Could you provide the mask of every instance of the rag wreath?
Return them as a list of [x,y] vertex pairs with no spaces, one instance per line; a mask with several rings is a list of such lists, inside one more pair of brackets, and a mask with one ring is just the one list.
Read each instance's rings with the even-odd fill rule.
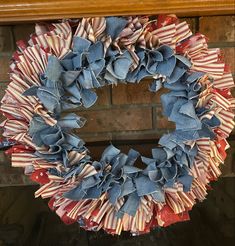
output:
[[[200,34],[193,35],[187,23],[181,22],[173,15],[161,15],[153,18],[144,16],[83,18],[78,20],[66,20],[55,23],[36,24],[35,33],[31,35],[28,43],[21,41],[17,42],[18,50],[14,53],[10,69],[10,82],[1,103],[1,113],[7,118],[1,125],[4,130],[3,135],[6,139],[2,146],[12,146],[5,152],[12,157],[12,166],[25,168],[25,174],[42,186],[35,192],[35,197],[50,198],[49,207],[67,224],[78,222],[83,229],[96,231],[103,229],[110,234],[119,234],[123,231],[129,231],[133,235],[143,234],[158,226],[164,227],[176,222],[189,220],[188,212],[196,202],[205,199],[209,182],[217,179],[221,173],[219,166],[226,158],[226,150],[229,146],[226,140],[233,128],[235,101],[229,90],[235,86],[231,73],[222,60],[219,49],[215,48],[209,49],[204,35]],[[156,147],[152,149],[152,156],[146,157],[131,148],[127,155],[112,145],[108,146],[102,154],[100,160],[93,160],[83,140],[73,133],[73,129],[83,127],[86,120],[71,111],[78,107],[88,108],[95,104],[97,97],[94,88],[123,83],[138,83],[146,77],[153,79],[148,89],[153,93],[164,87],[170,90],[161,96],[163,113],[169,120],[174,122],[176,127],[174,131],[161,137]],[[136,166],[136,159],[143,161],[144,169]]]

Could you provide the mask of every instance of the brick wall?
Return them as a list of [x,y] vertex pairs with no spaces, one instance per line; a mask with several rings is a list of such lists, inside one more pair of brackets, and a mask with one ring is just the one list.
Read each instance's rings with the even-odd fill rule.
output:
[[[169,131],[175,126],[161,115],[160,95],[164,90],[159,93],[152,93],[148,91],[149,81],[143,81],[137,85],[126,84],[98,89],[97,90],[99,98],[95,106],[88,110],[80,110],[79,114],[86,117],[88,121],[84,128],[77,130],[77,132],[86,142],[109,141],[119,141],[128,139],[134,141],[138,148],[142,148],[141,143],[141,139],[158,139],[164,133]],[[235,20],[235,16],[213,16],[211,17],[182,18],[189,23],[193,32],[200,32],[206,35],[209,39],[209,47],[220,47],[225,55],[225,60],[230,66],[234,75],[235,73]],[[4,93],[4,89],[9,81],[8,74],[8,66],[11,55],[15,48],[15,41],[22,39],[27,39],[35,27],[31,24],[19,24],[12,26],[0,26],[0,99]],[[229,157],[223,169],[225,176],[235,174],[235,167],[232,165],[233,159],[235,163],[235,141],[230,140],[231,148]],[[103,148],[96,148],[92,147],[94,151],[98,153]],[[1,161],[3,154],[0,154]],[[143,149],[148,149],[148,145]]]

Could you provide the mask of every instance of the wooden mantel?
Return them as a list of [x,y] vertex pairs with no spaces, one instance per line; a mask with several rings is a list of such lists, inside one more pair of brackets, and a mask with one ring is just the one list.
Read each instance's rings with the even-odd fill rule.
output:
[[0,0],[0,23],[6,23],[28,21],[44,20],[66,18],[76,18],[86,16],[128,15],[163,14],[175,13],[179,16],[192,16],[215,15],[220,15],[233,14],[235,6],[234,0],[115,0],[117,1],[111,0]]

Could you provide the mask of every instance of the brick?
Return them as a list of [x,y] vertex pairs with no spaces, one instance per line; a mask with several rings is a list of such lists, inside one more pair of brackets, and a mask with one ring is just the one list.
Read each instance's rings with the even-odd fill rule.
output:
[[23,169],[21,168],[17,168],[9,166],[11,165],[9,158],[7,164],[6,162],[2,163],[0,161],[0,187],[10,186],[29,185],[34,183],[25,175]]
[[158,140],[161,135],[160,131],[158,130],[145,130],[143,131],[139,131],[121,132],[116,132],[112,134],[112,140],[121,141],[129,140],[132,141],[132,140],[136,142],[136,141],[147,140]]
[[[234,98],[235,96],[235,88],[233,88],[232,87],[231,92]],[[233,80],[235,83],[235,75],[233,75]]]
[[13,32],[15,39],[15,41],[22,40],[28,41],[30,37],[30,33],[31,34],[35,32],[35,25],[33,24],[19,24],[14,26],[13,27]]
[[209,38],[209,42],[234,42],[235,40],[235,16],[213,16],[209,17],[202,17],[200,18],[199,29],[200,32]]
[[12,27],[10,26],[0,26],[0,52],[8,52],[13,50],[14,49],[13,40],[12,31]]
[[9,68],[10,56],[0,56],[0,82],[5,81],[9,81],[9,74],[8,76]]
[[91,134],[87,133],[83,133],[79,134],[79,137],[83,139],[86,143],[92,142],[107,141],[111,141],[112,139],[112,133],[108,133],[110,132],[106,133],[93,133]]
[[180,18],[180,20],[181,22],[186,21],[189,25],[190,28],[193,34],[194,33],[197,31],[196,28],[196,18]]
[[[142,155],[147,157],[151,157],[151,150],[156,147],[156,143],[145,143],[140,141],[139,143],[117,143],[113,142],[112,144],[123,152],[127,154],[131,148],[137,151]],[[102,154],[105,149],[109,144],[107,142],[106,146],[105,144],[103,144],[96,146],[95,145],[87,146],[90,152],[90,154],[94,160],[98,160],[100,159]],[[143,166],[140,159],[134,164],[137,164],[138,167],[143,168]]]
[[98,98],[95,105],[93,106],[100,106],[109,105],[110,103],[110,88],[108,86],[104,86],[106,87],[103,87],[96,89],[96,91]]
[[142,107],[140,108],[125,108],[113,109],[113,108],[105,110],[83,111],[77,112],[77,114],[82,116],[87,119],[86,125],[82,129],[78,129],[76,133],[83,133],[88,132],[92,133],[103,132],[122,131],[143,130],[152,128],[152,116],[151,112],[152,112],[150,107]]
[[5,151],[1,151],[0,154],[0,165],[3,166],[10,166],[10,158],[3,152]]
[[115,104],[119,105],[126,104],[141,104],[156,103],[160,103],[160,96],[163,92],[167,91],[166,89],[162,89],[158,92],[154,93],[149,91],[149,84],[152,83],[148,80],[143,80],[138,84],[134,84],[130,83],[126,84],[119,84],[119,85],[112,88],[112,103]]
[[118,141],[116,142],[122,141],[120,142],[125,141],[127,140],[137,142],[135,141],[150,140],[156,140],[156,141],[168,130],[162,130],[156,129],[158,130],[146,130],[128,131],[100,133],[80,133],[79,136],[81,138],[87,143],[90,143],[104,141]]
[[5,89],[7,88],[8,83],[0,82],[0,99],[2,99],[2,97],[3,97],[5,93]]
[[175,129],[175,123],[168,120],[167,117],[163,116],[162,112],[162,108],[161,107],[157,107],[156,110],[156,128],[159,129],[165,129],[167,132],[168,128],[170,130]]
[[235,141],[231,141],[229,142],[230,146],[231,149],[229,149],[231,156],[231,161],[230,163],[232,172],[235,176]]
[[225,48],[221,49],[222,53],[224,57],[224,60],[227,65],[229,65],[230,68],[232,73],[235,74],[235,47],[227,47],[229,48]]
[[226,152],[227,152],[227,157],[224,164],[221,165],[222,176],[223,175],[225,177],[234,176],[235,174],[235,162],[234,164],[235,160],[235,141],[229,141],[230,147]]
[[[5,93],[5,90],[7,86],[7,83],[0,82],[0,102],[3,97]],[[5,118],[1,113],[0,111],[0,124]],[[1,138],[1,133],[2,129],[0,129],[0,136]],[[1,164],[1,159],[0,162]]]

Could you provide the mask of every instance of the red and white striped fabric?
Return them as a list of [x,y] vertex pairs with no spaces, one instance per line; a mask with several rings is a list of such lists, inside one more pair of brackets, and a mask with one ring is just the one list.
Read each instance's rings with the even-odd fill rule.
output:
[[[11,81],[6,89],[6,93],[1,101],[1,112],[7,119],[0,125],[4,130],[3,137],[14,140],[18,143],[6,152],[12,156],[12,166],[28,168],[27,174],[35,181],[42,185],[35,193],[35,197],[50,198],[49,206],[65,223],[70,224],[81,220],[82,227],[88,230],[98,230],[102,228],[110,234],[119,234],[123,231],[129,231],[134,235],[146,233],[156,226],[166,226],[179,221],[189,220],[188,212],[193,207],[197,200],[201,201],[206,198],[209,182],[218,178],[221,173],[220,164],[224,162],[229,145],[226,139],[234,127],[234,118],[235,100],[231,95],[230,89],[234,87],[233,78],[227,67],[221,59],[220,49],[208,49],[206,36],[199,34],[193,35],[187,23],[179,21],[175,15],[160,15],[157,20],[149,21],[149,17],[127,17],[128,22],[126,27],[116,39],[112,41],[111,38],[104,35],[106,24],[105,17],[85,18],[75,21],[67,21],[50,24],[37,24],[35,28],[35,34],[31,35],[28,45],[22,41],[17,42],[19,50],[13,56],[13,62],[10,66],[11,70],[10,77]],[[61,59],[71,51],[73,36],[78,36],[94,42],[98,39],[104,43],[105,52],[111,43],[118,49],[124,47],[130,51],[133,59],[132,69],[137,68],[138,58],[135,52],[135,45],[144,48],[153,48],[163,44],[168,45],[178,54],[186,56],[192,63],[191,71],[198,71],[207,73],[199,82],[204,88],[199,97],[197,107],[204,107],[210,110],[200,118],[211,119],[214,115],[220,120],[221,124],[213,129],[216,136],[213,141],[208,138],[204,138],[188,142],[190,146],[197,145],[198,153],[191,168],[190,173],[193,177],[192,187],[189,192],[184,192],[182,184],[176,183],[174,187],[164,189],[166,199],[164,203],[156,202],[150,195],[142,196],[136,213],[133,217],[125,213],[117,218],[117,213],[125,202],[121,197],[114,205],[109,202],[107,193],[103,193],[98,199],[86,199],[79,201],[74,201],[64,198],[63,194],[75,187],[84,179],[97,173],[92,165],[86,164],[80,173],[67,179],[55,175],[49,174],[48,169],[54,168],[60,172],[68,171],[61,162],[49,162],[34,155],[35,150],[42,152],[46,149],[36,147],[28,133],[30,122],[34,114],[40,115],[51,127],[58,122],[51,117],[49,112],[44,108],[42,103],[35,97],[21,96],[24,91],[34,85],[40,85],[39,75],[44,72],[47,66],[49,56],[54,55]],[[86,155],[86,152],[78,154],[75,150],[68,153],[69,164],[72,166]]]

